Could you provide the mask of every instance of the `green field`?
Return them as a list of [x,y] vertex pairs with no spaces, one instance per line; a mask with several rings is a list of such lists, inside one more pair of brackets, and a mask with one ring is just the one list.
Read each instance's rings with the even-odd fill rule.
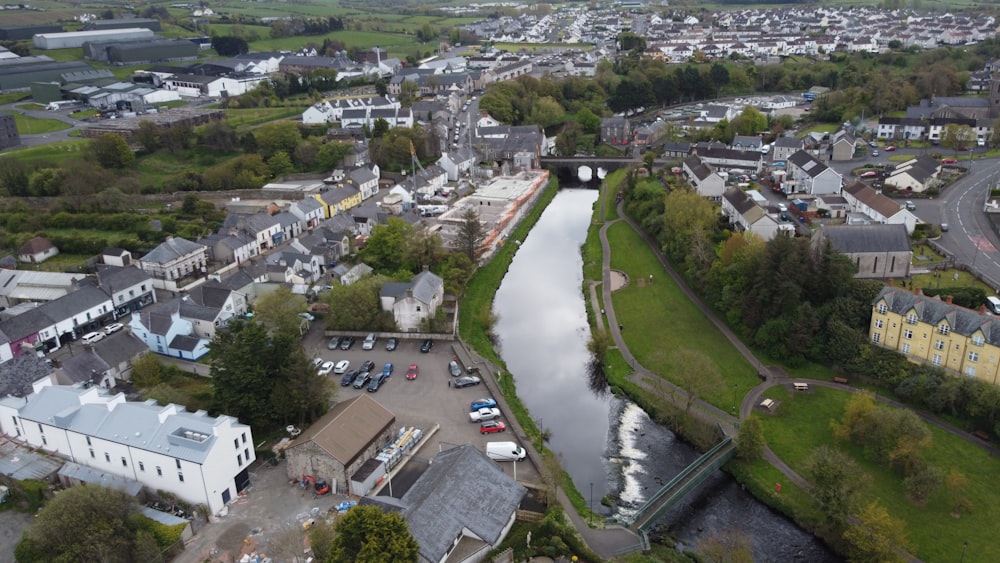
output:
[[16,126],[20,135],[30,135],[51,133],[71,128],[71,125],[59,120],[53,119],[46,119],[31,117],[12,110],[4,110],[4,112],[14,117]]
[[[611,268],[626,272],[632,281],[627,287],[614,293],[612,297],[616,316],[624,328],[622,333],[628,344],[629,349],[643,366],[673,382],[678,383],[675,350],[693,350],[705,356],[715,366],[725,382],[724,386],[713,389],[700,398],[727,412],[732,408],[734,393],[740,395],[758,383],[755,367],[746,361],[703,313],[688,299],[677,285],[672,282],[644,240],[623,221],[609,227],[608,236],[612,249]],[[638,283],[643,279],[647,279],[651,273],[654,277],[654,283]]]
[[[955,519],[950,513],[949,499],[943,487],[925,506],[914,505],[907,499],[900,479],[895,471],[872,462],[864,456],[860,447],[853,444],[840,444],[841,449],[850,454],[873,479],[868,498],[877,498],[894,517],[905,521],[912,552],[925,561],[954,561],[962,551],[963,541],[970,543],[966,561],[1000,561],[1000,542],[993,541],[993,531],[1000,514],[1000,493],[994,483],[1000,471],[997,461],[984,450],[931,425],[934,445],[923,452],[928,462],[947,471],[958,470],[968,478],[966,496],[972,500],[972,511]],[[829,421],[840,419],[850,396],[849,392],[817,387],[809,393],[793,393],[782,387],[768,389],[764,395],[780,402],[773,415],[760,415],[769,445],[779,457],[801,474],[805,462],[813,450],[821,445],[835,443]]]
[[78,156],[83,147],[90,141],[87,139],[74,139],[72,140],[63,141],[32,147],[28,147],[12,149],[0,153],[0,158],[7,157],[13,157],[26,162],[49,161],[58,163],[68,158]]

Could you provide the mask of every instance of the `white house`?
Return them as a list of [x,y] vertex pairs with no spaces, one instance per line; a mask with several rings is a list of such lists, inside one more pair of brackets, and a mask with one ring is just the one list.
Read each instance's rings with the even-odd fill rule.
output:
[[851,211],[865,216],[875,223],[894,224],[902,224],[906,226],[908,234],[912,234],[919,219],[914,214],[907,210],[899,203],[877,192],[872,188],[861,182],[855,182],[843,188],[843,196],[847,201]]
[[359,166],[347,173],[347,183],[361,191],[360,192],[363,200],[369,199],[377,194],[379,190],[379,186],[380,170],[378,164],[372,164],[370,168],[363,166]]
[[141,484],[153,491],[166,491],[193,505],[204,505],[214,515],[249,485],[248,467],[255,460],[254,443],[250,427],[229,416],[210,417],[205,411],[191,413],[176,404],[158,405],[155,401],[127,402],[124,394],[111,395],[98,387],[88,388],[53,386],[49,380],[42,380],[35,384],[34,392],[23,398],[10,396],[0,399],[0,432],[29,446],[57,454],[79,464]]
[[815,195],[840,193],[842,183],[842,176],[805,151],[799,151],[791,155],[787,161],[788,178],[795,182],[795,191]]
[[406,332],[416,331],[421,327],[421,322],[434,316],[443,299],[444,293],[444,286],[442,278],[426,270],[413,277],[410,282],[400,283],[396,282],[384,284],[380,292],[380,299],[383,311],[392,312],[399,330]]
[[298,218],[302,225],[303,230],[311,230],[318,226],[320,222],[324,219],[323,206],[313,198],[308,197],[291,204],[288,210],[290,213]]
[[462,146],[451,152],[444,152],[436,163],[446,172],[448,181],[456,182],[459,178],[468,173],[474,163],[475,159],[474,153],[468,147]]
[[162,355],[191,360],[196,360],[208,353],[209,338],[198,335],[193,322],[181,316],[181,297],[167,302],[163,302],[132,313],[129,325],[134,335],[145,343],[150,350]]
[[711,167],[702,161],[700,157],[696,155],[692,155],[683,160],[683,172],[685,176],[699,195],[706,198],[717,200],[721,197],[725,190],[725,180]]
[[161,288],[163,284],[157,285],[157,280],[175,281],[198,271],[207,265],[208,259],[208,248],[204,245],[195,243],[180,237],[167,237],[167,239],[139,260],[140,268],[152,277],[156,286]]
[[734,188],[725,192],[722,196],[722,212],[739,231],[751,232],[759,236],[766,241],[773,239],[780,231],[785,230],[762,207],[758,205],[742,190]]

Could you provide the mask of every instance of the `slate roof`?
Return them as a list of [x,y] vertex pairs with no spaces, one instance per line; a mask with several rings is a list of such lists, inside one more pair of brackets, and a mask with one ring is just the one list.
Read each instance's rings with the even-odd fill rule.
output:
[[207,250],[205,246],[188,240],[181,237],[172,237],[163,242],[150,252],[141,258],[142,261],[151,263],[166,264],[184,257],[201,252],[205,252]]
[[107,293],[96,287],[87,285],[70,292],[56,300],[44,304],[39,307],[50,318],[56,321],[64,321],[104,303],[111,304],[111,300]]
[[313,443],[343,465],[347,465],[369,446],[389,426],[395,422],[395,416],[384,407],[365,393],[354,398],[338,403],[326,414],[314,423],[289,445],[288,450],[309,442]]
[[45,328],[54,325],[56,320],[49,316],[43,308],[37,307],[11,317],[0,322],[0,329],[7,337],[12,342],[17,341],[30,336]]
[[60,381],[61,384],[68,385],[86,382],[99,383],[106,371],[110,369],[110,365],[92,349],[87,350],[85,346],[84,351],[77,353],[62,360],[60,368],[66,380]]
[[888,218],[899,212],[901,208],[897,202],[883,195],[878,193],[872,188],[861,182],[856,181],[843,188],[843,192],[852,196],[880,214],[884,217]]
[[791,148],[802,149],[802,143],[799,138],[783,136],[776,139],[774,143],[775,147],[787,148]]
[[692,147],[691,143],[687,142],[667,141],[669,142],[664,143],[663,148],[664,152],[670,152],[689,153]]
[[794,164],[807,175],[814,178],[828,169],[826,165],[822,163],[806,151],[801,150],[792,154],[788,159],[790,163]]
[[106,338],[92,345],[90,349],[94,351],[106,362],[112,367],[118,366],[127,360],[138,357],[140,355],[149,352],[148,346],[142,341],[130,332],[127,332],[111,338]]
[[706,158],[732,160],[751,162],[755,164],[761,161],[764,155],[757,151],[745,151],[735,150],[723,147],[703,147],[699,145],[695,152],[704,159]]
[[401,499],[407,507],[404,513],[409,529],[420,546],[419,551],[424,560],[441,561],[453,546],[453,540],[467,530],[490,545],[498,543],[501,534],[526,493],[527,489],[503,473],[498,465],[472,446],[462,445],[441,452]]
[[138,312],[139,320],[149,332],[162,336],[166,335],[172,325],[172,316],[175,311],[179,311],[180,299],[174,299],[170,301],[157,303],[146,307]]
[[109,296],[115,291],[120,291],[151,280],[151,277],[145,272],[139,268],[134,266],[122,267],[103,265],[98,265],[97,270],[98,278],[101,288],[104,289]]
[[291,204],[299,209],[304,215],[317,210],[322,209],[322,205],[316,200],[313,198],[309,197]]
[[169,348],[176,350],[180,350],[188,352],[194,352],[201,342],[201,339],[197,337],[188,335],[177,335],[169,344]]
[[49,240],[42,237],[34,237],[28,241],[19,249],[18,254],[21,255],[31,255],[47,251],[53,247],[53,244]]
[[255,233],[265,232],[274,227],[279,225],[279,221],[273,216],[266,213],[258,213],[253,215],[245,216],[243,222],[249,231]]
[[708,165],[703,162],[699,156],[695,155],[691,155],[684,160],[685,165],[694,175],[700,182],[705,179],[713,173],[713,171]]
[[967,337],[981,330],[986,341],[995,346],[1000,346],[1000,319],[983,314],[976,311],[942,301],[938,296],[931,297],[920,295],[892,286],[885,286],[875,298],[872,305],[876,305],[883,299],[890,311],[905,316],[913,311],[921,322],[934,326],[947,322],[951,331]]
[[749,211],[756,207],[758,207],[748,195],[743,191],[737,188],[731,188],[724,193],[722,197],[730,203],[739,214],[744,215]]
[[14,357],[6,362],[0,364],[0,398],[10,395],[23,398],[33,392],[32,384],[42,378],[48,376],[53,372],[53,368],[42,359],[31,353],[26,353]]
[[845,254],[866,253],[906,252],[911,250],[910,240],[905,224],[871,224],[869,225],[845,225],[825,227],[816,232],[830,241],[832,248],[837,251]]

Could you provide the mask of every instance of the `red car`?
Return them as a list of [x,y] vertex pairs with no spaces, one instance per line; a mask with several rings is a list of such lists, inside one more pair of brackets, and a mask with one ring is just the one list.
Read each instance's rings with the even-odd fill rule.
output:
[[877,172],[873,171],[867,171],[859,175],[862,178],[873,178],[877,176]]
[[417,378],[419,370],[417,364],[411,364],[408,369],[405,375],[406,379],[410,380],[414,380]]
[[503,432],[506,430],[506,426],[504,422],[493,420],[482,422],[480,426],[480,432],[484,435],[490,433],[494,433]]
[[954,164],[958,161],[957,160],[953,158],[944,158],[941,160],[942,164]]
[[885,148],[886,151],[889,152],[896,151],[898,147],[890,145]]

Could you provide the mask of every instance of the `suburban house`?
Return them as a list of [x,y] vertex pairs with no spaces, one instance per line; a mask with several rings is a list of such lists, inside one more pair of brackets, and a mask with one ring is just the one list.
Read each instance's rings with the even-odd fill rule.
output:
[[447,180],[454,182],[458,180],[470,171],[475,162],[475,154],[467,147],[463,146],[457,148],[450,152],[443,152],[437,163],[447,173]]
[[350,285],[371,274],[374,270],[368,264],[360,263],[352,266],[339,264],[332,269],[332,276],[342,285]]
[[981,311],[972,310],[952,304],[950,298],[928,297],[918,287],[914,292],[888,285],[874,298],[869,334],[871,343],[900,352],[909,360],[933,365],[967,377],[973,377],[993,384],[997,384],[1000,368],[1000,320]]
[[663,144],[663,158],[683,158],[689,155],[692,147],[691,143],[687,142],[668,141]]
[[[127,331],[121,331],[100,341],[85,347],[82,353],[76,353],[63,360],[55,375],[60,384],[69,385],[88,381],[92,384],[113,388],[117,380],[130,381],[134,361],[150,351],[145,344]],[[61,370],[68,379],[64,381],[58,376]],[[81,358],[91,358],[86,361]]]
[[41,237],[34,237],[26,242],[18,251],[18,258],[21,262],[30,263],[40,263],[58,254],[60,250],[51,243],[48,239]]
[[296,251],[291,248],[270,254],[266,257],[269,279],[274,282],[292,284],[294,293],[304,294],[309,287],[320,279],[324,271],[324,265],[323,255],[307,254]]
[[363,394],[336,404],[328,412],[292,441],[285,450],[286,472],[289,479],[303,479],[307,476],[326,480],[334,491],[343,494],[354,494],[350,489],[351,478],[368,460],[374,458],[382,448],[396,437],[397,426],[395,416],[367,394]]
[[693,148],[692,153],[697,154],[704,163],[708,164],[718,171],[736,172],[744,174],[759,174],[762,169],[764,155],[758,151],[744,151],[734,150],[720,144],[706,145],[699,144]]
[[249,484],[248,468],[255,459],[253,438],[249,427],[228,416],[210,417],[203,411],[192,413],[175,404],[161,406],[154,401],[128,402],[123,394],[111,395],[99,387],[75,387],[53,386],[50,381],[42,380],[36,384],[33,393],[23,398],[10,396],[0,399],[0,432],[29,446],[57,454],[75,463],[140,484],[152,491],[166,491],[193,505],[204,505],[212,515],[218,513]]
[[344,212],[360,205],[363,200],[360,189],[357,186],[341,183],[314,196],[315,200],[320,203],[324,210],[324,216],[328,218]]
[[98,265],[96,274],[99,285],[109,296],[113,304],[114,310],[112,316],[115,319],[126,316],[133,312],[156,302],[156,297],[152,281],[148,274],[135,266],[121,267],[102,265]]
[[[133,313],[129,326],[133,334],[145,343],[150,350],[158,354],[190,360],[196,360],[208,353],[210,339],[198,335],[193,322],[181,316],[181,307],[184,303],[183,298],[177,298],[167,302],[162,302]],[[190,316],[196,304],[190,303],[185,308]],[[197,316],[208,324],[207,314]]]
[[851,225],[825,226],[815,231],[812,238],[813,244],[819,247],[829,243],[832,249],[847,256],[856,267],[855,278],[887,279],[909,277],[913,254],[909,236],[904,225],[898,224],[872,224],[868,225]]
[[208,310],[210,326],[201,331],[196,325],[195,333],[210,339],[214,337],[215,329],[226,327],[231,319],[245,316],[249,306],[247,294],[239,291],[234,291],[213,279],[197,287],[191,289],[183,300],[181,316],[185,317],[185,308],[193,305]]
[[715,200],[720,199],[725,190],[725,180],[708,165],[704,163],[698,155],[691,155],[684,160],[682,169],[683,173],[697,193],[703,197]]
[[176,282],[189,275],[196,275],[208,265],[208,250],[205,245],[196,243],[180,237],[168,237],[167,239],[139,260],[139,267],[152,278],[155,287],[171,290],[176,288]]
[[412,278],[410,282],[391,282],[383,285],[380,294],[382,309],[393,313],[394,318],[399,330],[405,332],[411,332],[419,330],[422,322],[433,317],[443,301],[444,291],[443,279],[428,270],[424,270]]
[[[402,506],[402,514],[412,535],[419,545],[419,560],[424,561],[444,562],[451,561],[478,561],[502,542],[515,522],[518,509],[527,489],[505,474],[498,464],[470,445],[461,445],[438,453],[428,468],[393,506]],[[484,502],[488,503],[489,509],[484,509]]]
[[760,151],[763,146],[763,141],[761,137],[755,136],[736,135],[730,147],[734,150],[743,151]]
[[320,222],[324,218],[323,207],[318,201],[312,198],[304,198],[304,199],[294,202],[288,207],[288,212],[298,218],[302,225],[303,230],[311,230],[318,226]]
[[766,241],[773,239],[782,229],[780,224],[768,214],[764,208],[758,205],[743,191],[737,188],[731,188],[722,195],[722,213],[726,216],[737,231],[751,232],[759,236]]
[[803,144],[801,140],[793,136],[781,136],[776,139],[771,150],[771,154],[773,162],[786,162],[791,155],[803,149]]
[[607,117],[600,120],[600,141],[607,144],[616,145],[626,145],[630,143],[632,138],[632,130],[630,122],[624,117]]
[[377,194],[379,190],[378,182],[380,177],[380,172],[377,164],[374,164],[369,168],[365,166],[360,166],[347,172],[347,183],[355,187],[360,190],[362,200],[366,200]]
[[878,122],[877,137],[887,141],[900,140],[915,140],[923,138],[927,132],[927,120],[915,117],[881,117]]
[[905,225],[908,233],[912,234],[919,219],[898,202],[887,197],[861,182],[853,182],[844,188],[842,194],[847,201],[850,208],[848,219],[849,224],[863,223],[868,222]]
[[836,194],[840,192],[842,184],[842,176],[838,173],[821,162],[803,149],[791,155],[787,162],[787,174],[785,183],[794,183],[793,191],[813,195]]
[[830,142],[830,161],[848,161],[852,159],[857,145],[857,141],[853,133],[847,129],[841,128],[832,135]]
[[928,155],[922,155],[899,164],[884,181],[885,185],[892,186],[901,191],[908,190],[919,193],[940,185],[940,174],[942,166],[940,161]]

